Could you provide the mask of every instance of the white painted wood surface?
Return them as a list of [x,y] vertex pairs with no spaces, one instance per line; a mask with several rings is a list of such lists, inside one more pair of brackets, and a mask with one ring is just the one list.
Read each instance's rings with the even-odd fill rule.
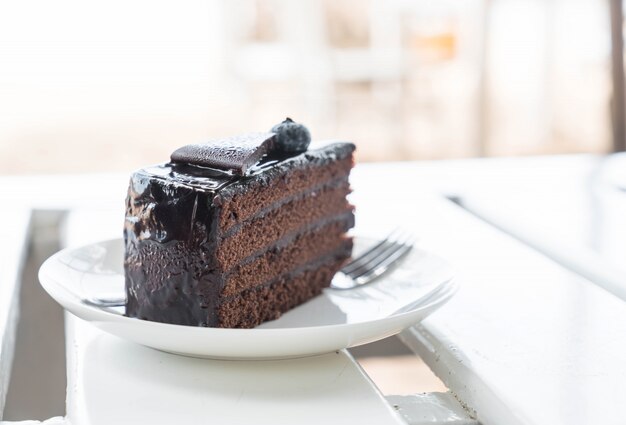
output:
[[[626,342],[626,310],[624,302],[591,282],[569,271],[448,202],[421,196],[419,175],[403,167],[370,166],[359,169],[355,179],[355,202],[361,208],[357,226],[374,234],[384,233],[380,223],[385,222],[387,228],[400,222],[420,235],[422,244],[450,261],[457,267],[460,291],[450,302],[420,325],[405,333],[404,338],[455,394],[483,424],[623,424],[625,419],[616,413],[622,400],[626,399]],[[408,182],[401,185],[389,184],[403,179]]]
[[215,423],[220,424],[351,424],[357,417],[360,424],[404,424],[399,414],[390,407],[349,354],[345,351],[301,359],[273,361],[223,361],[199,359],[159,352],[109,335],[97,330],[87,323],[68,314],[67,323],[68,378],[67,419],[69,423],[86,425],[191,424]]
[[389,396],[387,399],[406,421],[408,425],[430,425],[434,424],[449,425],[479,425],[478,421],[472,418],[463,408],[451,393],[428,393],[400,396]]
[[[380,237],[399,223],[420,235],[422,245],[448,259],[458,267],[461,291],[451,302],[421,325],[405,333],[404,338],[424,359],[483,424],[622,424],[625,420],[618,415],[620,402],[626,398],[626,347],[623,336],[626,331],[626,312],[623,301],[602,290],[593,282],[569,271],[441,198],[441,193],[459,195],[484,207],[496,204],[504,207],[488,209],[500,217],[523,216],[526,207],[529,224],[542,225],[540,211],[550,209],[543,203],[553,191],[558,206],[576,205],[578,185],[584,182],[598,158],[580,156],[576,157],[508,160],[486,160],[414,164],[382,164],[359,166],[354,175],[354,201],[359,209],[357,221],[358,233]],[[76,208],[99,223],[108,213],[96,218],[88,210],[119,211],[126,187],[126,176],[103,176],[78,177],[53,177],[40,184],[35,180],[24,182],[24,192],[16,191],[16,197],[28,198],[22,193],[37,187],[43,196],[32,204],[40,208]],[[547,235],[560,235],[585,218],[580,209],[573,209],[571,215],[559,225],[544,229]],[[108,336],[98,337],[96,330],[86,332],[77,347],[96,346],[108,350]],[[85,372],[96,373],[82,367],[88,363],[73,362],[77,385],[82,385]],[[533,198],[529,177],[546,189]],[[85,226],[79,233],[99,237],[99,230]],[[69,397],[76,400],[88,393],[82,392]],[[563,253],[568,249],[566,242],[557,248]],[[564,184],[572,187],[558,191]],[[111,230],[117,226],[112,219]]]
[[1,214],[3,224],[0,228],[0,355],[0,420],[2,415],[10,378],[10,371],[15,348],[16,334],[19,312],[19,289],[22,270],[28,246],[28,242],[30,215],[30,210],[8,206]]

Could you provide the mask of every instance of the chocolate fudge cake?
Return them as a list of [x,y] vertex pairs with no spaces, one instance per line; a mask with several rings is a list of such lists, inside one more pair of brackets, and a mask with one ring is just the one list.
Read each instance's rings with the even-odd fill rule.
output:
[[351,254],[353,240],[345,234],[354,224],[353,208],[345,198],[350,191],[348,177],[353,164],[354,144],[338,142],[309,146],[310,136],[306,128],[288,119],[267,133],[255,133],[180,148],[173,153],[170,162],[141,169],[132,175],[128,192],[125,228],[126,315],[140,319],[184,325],[237,328],[248,328],[279,317],[283,313],[319,294]]

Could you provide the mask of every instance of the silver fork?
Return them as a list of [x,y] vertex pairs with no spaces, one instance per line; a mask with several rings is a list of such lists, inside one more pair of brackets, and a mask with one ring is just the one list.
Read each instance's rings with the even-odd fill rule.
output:
[[410,252],[416,239],[413,235],[401,229],[396,229],[384,239],[348,263],[336,274],[331,283],[330,287],[334,289],[346,290],[365,285],[374,281],[389,271],[405,256]]
[[[344,290],[362,286],[372,282],[391,270],[400,260],[410,252],[416,239],[413,235],[401,229],[396,229],[384,239],[345,265],[334,277],[330,285],[331,289]],[[125,305],[125,299],[118,296],[105,295],[82,299],[85,304],[103,308],[120,307]]]

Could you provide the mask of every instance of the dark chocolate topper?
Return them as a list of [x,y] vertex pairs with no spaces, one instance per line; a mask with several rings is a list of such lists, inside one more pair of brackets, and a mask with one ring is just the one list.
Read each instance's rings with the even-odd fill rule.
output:
[[273,150],[275,141],[275,133],[249,133],[228,138],[209,141],[201,144],[192,144],[181,147],[171,154],[171,161],[175,163],[183,163],[229,171],[239,175],[244,175],[250,166],[255,164],[266,154]]

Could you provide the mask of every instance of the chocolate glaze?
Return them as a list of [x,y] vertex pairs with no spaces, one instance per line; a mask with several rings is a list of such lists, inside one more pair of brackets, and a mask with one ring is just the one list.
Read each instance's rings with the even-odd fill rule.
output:
[[[224,170],[177,163],[167,163],[145,168],[133,174],[130,181],[124,237],[126,246],[125,265],[127,298],[126,315],[156,321],[198,326],[217,326],[221,292],[226,271],[220,269],[215,253],[221,242],[219,216],[223,202],[259,184],[267,184],[296,168],[321,166],[340,159],[351,157],[355,145],[348,143],[332,143],[288,158],[267,155],[248,168],[246,175],[238,175]],[[354,219],[351,211],[346,223],[346,229],[353,225]]]

